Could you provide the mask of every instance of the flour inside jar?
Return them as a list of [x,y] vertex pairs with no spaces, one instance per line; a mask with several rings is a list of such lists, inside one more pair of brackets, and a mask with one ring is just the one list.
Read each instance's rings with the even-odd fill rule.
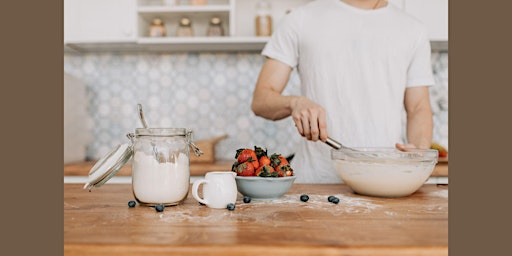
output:
[[179,203],[185,199],[188,194],[190,181],[189,158],[186,154],[180,152],[176,154],[173,162],[165,162],[159,163],[153,154],[146,154],[142,152],[135,152],[132,165],[132,184],[134,196],[139,202],[151,205],[156,204],[174,205]]

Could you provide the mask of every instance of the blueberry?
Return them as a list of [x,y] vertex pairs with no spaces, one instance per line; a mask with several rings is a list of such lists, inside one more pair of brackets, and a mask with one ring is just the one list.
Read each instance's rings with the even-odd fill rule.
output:
[[328,197],[328,201],[331,202],[332,202],[333,199],[337,197],[331,195],[331,196]]
[[132,200],[133,201],[129,201],[128,204],[129,207],[135,207],[136,206],[136,202]]
[[309,196],[305,194],[304,194],[300,196],[300,200],[304,202],[307,202],[309,200]]
[[251,201],[251,197],[247,196],[244,196],[243,201],[245,203],[250,203]]
[[331,202],[335,204],[338,204],[339,202],[339,198],[335,197],[334,197]]
[[157,204],[155,207],[156,211],[159,212],[163,212],[165,208],[164,205],[160,204]]
[[233,211],[235,208],[235,204],[231,203],[227,204],[227,209],[231,211]]

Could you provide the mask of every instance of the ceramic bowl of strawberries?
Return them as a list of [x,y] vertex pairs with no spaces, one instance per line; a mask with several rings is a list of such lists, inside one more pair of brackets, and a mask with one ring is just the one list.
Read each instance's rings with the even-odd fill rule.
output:
[[269,155],[266,149],[256,146],[252,149],[246,148],[237,149],[235,157],[236,159],[232,167],[232,171],[238,173],[235,178],[238,190],[243,196],[247,196],[253,199],[277,199],[283,196],[291,187],[296,178],[289,162],[285,157],[280,154],[276,153]]

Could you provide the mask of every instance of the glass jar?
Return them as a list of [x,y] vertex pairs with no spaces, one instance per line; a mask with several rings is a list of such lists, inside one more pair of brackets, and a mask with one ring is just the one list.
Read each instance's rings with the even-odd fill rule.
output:
[[184,201],[188,194],[190,181],[190,155],[191,131],[183,128],[137,128],[134,134],[127,135],[132,139],[133,147],[132,172],[132,185],[134,197],[140,204],[151,205],[161,204],[166,205],[176,205]]
[[163,0],[164,5],[171,6],[175,6],[177,4],[177,0]]
[[190,4],[193,5],[205,5],[207,4],[207,0],[190,0]]
[[259,0],[256,6],[256,10],[255,25],[256,36],[271,36],[272,32],[272,28],[273,26],[271,12],[271,7],[270,3],[264,0]]
[[149,36],[152,37],[162,37],[166,36],[166,31],[164,23],[161,19],[157,18],[153,19],[151,24],[149,28]]
[[193,36],[193,32],[191,20],[190,19],[185,17],[180,19],[178,28],[177,29],[176,36],[181,37],[191,37]]
[[210,21],[207,33],[207,36],[224,36],[224,31],[221,23],[221,19],[217,17],[213,17]]

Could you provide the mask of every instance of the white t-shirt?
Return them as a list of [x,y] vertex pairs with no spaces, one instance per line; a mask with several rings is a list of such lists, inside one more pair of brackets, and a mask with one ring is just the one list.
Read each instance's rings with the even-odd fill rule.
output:
[[[403,125],[404,111],[403,99],[406,87],[434,85],[430,59],[431,51],[426,28],[417,20],[390,3],[385,7],[373,10],[366,10],[353,7],[339,0],[317,0],[295,9],[284,18],[262,51],[263,55],[280,61],[297,70],[301,80],[301,94],[322,106],[326,111],[329,136],[347,146],[356,147],[394,147],[395,143],[404,143]],[[330,154],[330,147],[321,141],[312,142],[305,139],[299,143],[292,164],[297,178],[296,183],[338,183],[342,180],[337,175]]]

